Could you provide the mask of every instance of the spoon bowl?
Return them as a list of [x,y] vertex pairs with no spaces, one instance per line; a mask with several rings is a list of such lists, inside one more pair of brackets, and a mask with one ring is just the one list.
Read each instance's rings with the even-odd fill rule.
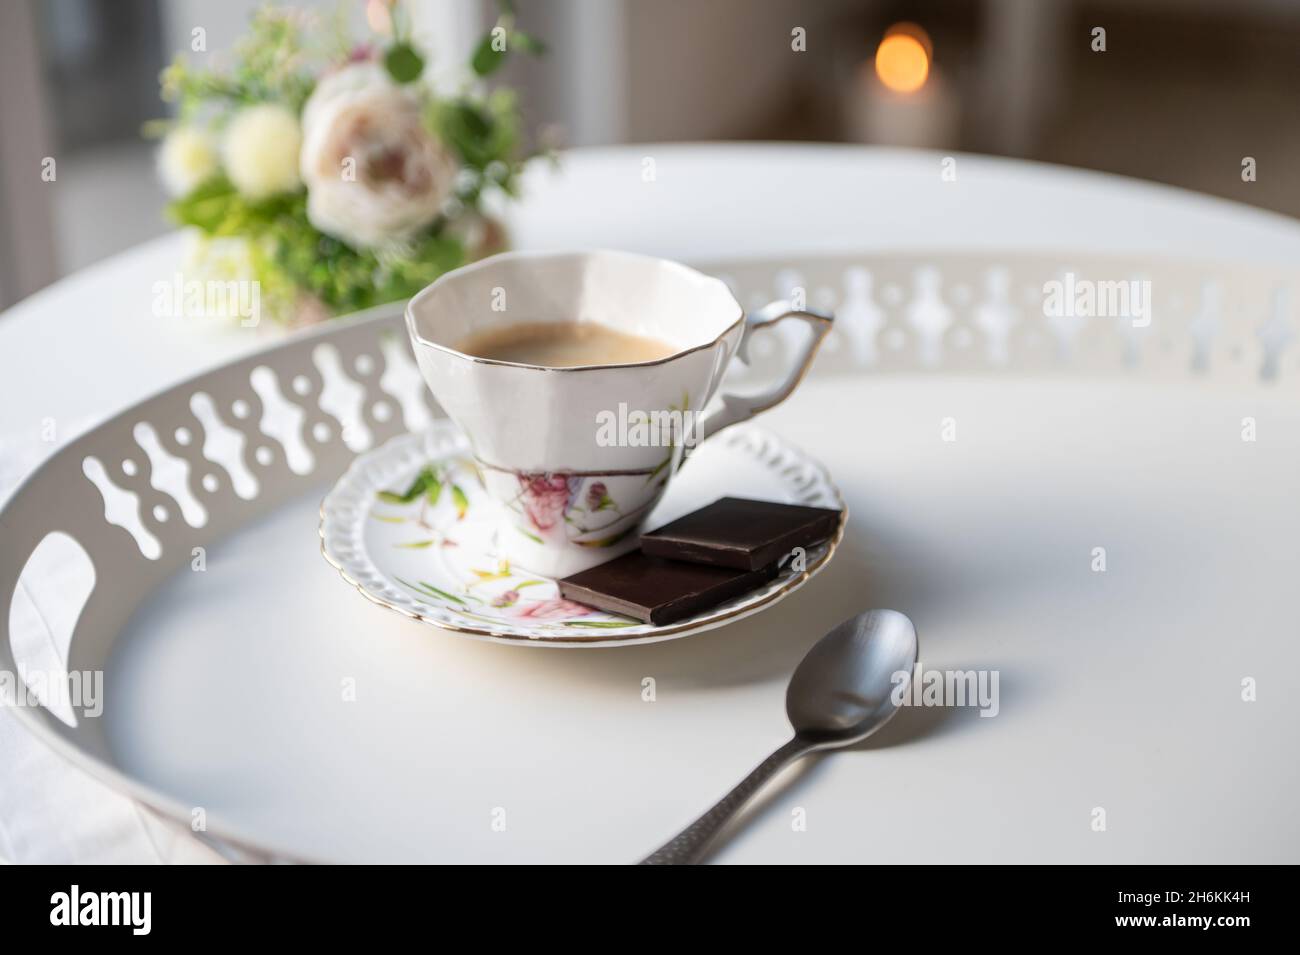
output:
[[788,685],[786,703],[788,717],[795,731],[793,738],[769,756],[716,805],[680,833],[645,859],[640,864],[690,864],[700,859],[717,833],[769,780],[790,763],[814,751],[850,746],[872,734],[897,713],[895,694],[904,699],[910,687],[918,652],[917,634],[910,619],[893,610],[867,610],[839,624],[817,642],[798,665]]
[[894,692],[909,685],[918,653],[917,633],[910,619],[898,611],[881,609],[862,612],[835,627],[811,648],[794,672],[787,690],[786,711],[797,736],[824,748],[852,745],[876,731],[897,713]]

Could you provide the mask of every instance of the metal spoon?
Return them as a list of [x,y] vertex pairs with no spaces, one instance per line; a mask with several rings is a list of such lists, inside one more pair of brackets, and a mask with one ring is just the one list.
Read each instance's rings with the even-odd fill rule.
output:
[[679,834],[643,860],[640,865],[689,864],[698,862],[717,833],[771,778],[790,763],[815,751],[844,747],[859,742],[884,725],[898,710],[891,696],[897,686],[909,686],[918,652],[916,630],[908,617],[891,609],[867,610],[833,628],[811,648],[795,670],[787,689],[786,710],[795,736],[765,760],[717,804]]

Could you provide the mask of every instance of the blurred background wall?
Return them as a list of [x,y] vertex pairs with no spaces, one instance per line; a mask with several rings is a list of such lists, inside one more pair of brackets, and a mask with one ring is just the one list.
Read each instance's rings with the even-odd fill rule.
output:
[[[1300,0],[518,0],[520,22],[551,46],[544,60],[512,62],[502,81],[520,85],[532,121],[553,126],[571,146],[680,140],[803,140],[909,145],[1022,157],[1141,177],[1300,216],[1300,116]],[[54,279],[167,230],[150,145],[139,135],[143,121],[166,113],[157,96],[157,74],[199,25],[207,31],[207,56],[219,56],[243,30],[255,0],[6,0],[0,6],[0,307]],[[491,0],[410,0],[420,38],[433,50],[435,81],[454,84],[474,42],[496,15]],[[39,176],[45,157],[57,159],[57,189]],[[1248,155],[1257,162],[1257,181],[1243,183],[1241,163]],[[340,4],[360,29],[363,17],[360,0]],[[333,12],[336,0],[302,0],[297,5]],[[1097,48],[1097,28],[1104,29],[1104,50]]]

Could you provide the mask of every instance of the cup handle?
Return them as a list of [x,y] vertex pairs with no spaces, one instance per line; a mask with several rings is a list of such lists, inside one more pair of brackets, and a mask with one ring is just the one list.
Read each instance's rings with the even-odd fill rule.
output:
[[748,365],[749,361],[748,349],[752,337],[759,332],[772,327],[784,320],[794,318],[807,323],[813,332],[802,346],[793,365],[783,380],[768,390],[752,395],[725,394],[721,396],[722,405],[704,416],[697,426],[701,441],[725,428],[748,419],[778,404],[790,395],[802,379],[823,339],[832,327],[833,319],[830,314],[806,309],[794,309],[788,301],[776,301],[746,316],[744,328],[735,356]]

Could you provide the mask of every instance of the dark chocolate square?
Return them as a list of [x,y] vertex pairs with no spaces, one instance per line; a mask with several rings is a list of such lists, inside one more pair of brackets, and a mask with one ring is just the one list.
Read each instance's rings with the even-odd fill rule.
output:
[[778,561],[797,547],[809,547],[832,536],[838,527],[841,515],[838,510],[730,497],[726,497],[642,536],[641,546],[644,553],[656,557],[745,570],[754,570]]
[[740,595],[776,576],[776,564],[753,571],[744,571],[656,558],[636,551],[558,581],[561,597],[611,612],[623,614],[656,625],[671,623]]

